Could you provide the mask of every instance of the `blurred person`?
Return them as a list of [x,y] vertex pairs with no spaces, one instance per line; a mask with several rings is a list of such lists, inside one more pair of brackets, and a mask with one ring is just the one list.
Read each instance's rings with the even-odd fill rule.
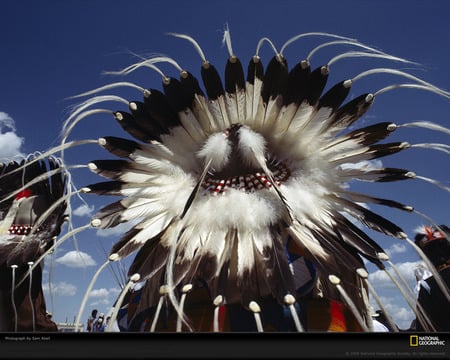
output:
[[373,332],[389,332],[389,329],[378,319],[380,315],[380,313],[379,311],[375,312],[373,307],[371,306],[369,306],[369,310],[373,326]]
[[107,316],[106,318],[105,327],[108,327],[111,319],[111,316]]
[[86,330],[89,332],[93,332],[94,327],[94,323],[96,320],[98,311],[97,309],[93,309],[90,316],[88,318],[87,322],[87,326]]
[[[387,330],[378,330],[380,331],[384,331],[393,332],[399,330],[397,326],[394,323],[391,327],[391,325],[387,319],[386,315],[385,314],[382,310],[377,310],[375,313],[375,318],[376,322],[380,324],[379,329],[387,328],[385,329]],[[392,327],[395,326],[395,328]]]
[[105,322],[105,315],[102,313],[101,313],[98,318],[98,319],[94,321],[93,328],[93,332],[104,332],[106,327]]

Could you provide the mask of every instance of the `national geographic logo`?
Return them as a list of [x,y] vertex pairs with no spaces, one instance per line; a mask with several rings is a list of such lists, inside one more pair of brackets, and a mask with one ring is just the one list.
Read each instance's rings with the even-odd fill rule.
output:
[[440,341],[439,336],[426,336],[410,335],[410,347],[427,346],[445,346],[445,340],[441,340]]

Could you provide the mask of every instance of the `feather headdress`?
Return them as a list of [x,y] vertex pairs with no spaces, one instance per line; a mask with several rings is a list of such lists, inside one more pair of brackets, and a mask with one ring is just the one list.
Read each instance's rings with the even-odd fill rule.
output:
[[0,310],[0,331],[57,331],[57,326],[46,315],[46,307],[42,287],[42,268],[39,261],[52,249],[63,224],[67,217],[65,213],[68,200],[68,176],[65,168],[59,160],[51,156],[46,157],[41,154],[32,154],[19,162],[15,161],[0,164]]
[[[353,179],[369,182],[409,181],[416,175],[407,169],[369,166],[371,160],[391,155],[409,148],[407,142],[384,142],[399,126],[388,121],[352,129],[371,106],[377,96],[394,88],[415,88],[429,91],[448,98],[448,93],[405,72],[388,68],[373,69],[337,83],[325,91],[331,64],[345,57],[371,57],[402,62],[406,61],[371,48],[353,39],[322,33],[304,34],[291,39],[279,50],[266,37],[259,42],[256,53],[249,61],[246,75],[240,60],[232,49],[229,31],[225,30],[224,40],[229,52],[223,79],[204,54],[199,44],[191,36],[172,34],[190,42],[200,55],[203,88],[195,77],[170,57],[157,57],[132,65],[119,74],[127,74],[141,67],[150,67],[162,75],[162,89],[145,89],[131,83],[117,83],[95,90],[89,94],[122,86],[130,86],[143,92],[143,99],[130,101],[114,96],[97,96],[83,103],[66,123],[67,136],[74,123],[96,112],[86,108],[105,101],[115,100],[128,105],[128,110],[111,111],[117,121],[134,139],[110,136],[101,137],[98,144],[120,159],[92,161],[88,166],[92,171],[111,180],[84,187],[83,192],[104,195],[117,195],[124,198],[101,209],[92,220],[92,225],[99,228],[109,228],[125,222],[140,220],[111,249],[110,260],[122,259],[137,251],[128,273],[146,281],[141,308],[155,307],[161,297],[168,296],[177,311],[182,314],[183,295],[200,282],[208,288],[212,304],[241,304],[244,308],[257,312],[259,299],[272,297],[281,304],[292,305],[297,295],[296,271],[289,262],[286,249],[288,242],[294,243],[300,255],[317,268],[321,296],[333,299],[345,299],[364,329],[369,321],[367,276],[364,261],[370,261],[382,270],[388,257],[384,251],[357,223],[395,238],[406,239],[406,235],[399,226],[361,204],[372,203],[410,212],[413,208],[395,201],[350,191],[348,184]],[[363,50],[341,53],[322,66],[311,68],[310,56],[290,68],[283,53],[287,46],[303,37],[317,35],[333,39],[313,50],[310,55],[321,47],[342,44]],[[365,76],[378,73],[398,75],[412,82],[393,85],[346,100],[353,84]],[[267,42],[276,53],[265,68],[258,49]],[[158,63],[169,63],[179,70],[180,78],[170,77],[158,68]]]
[[38,155],[32,155],[19,162],[14,161],[0,164],[0,265],[21,265],[36,260],[52,246],[55,239],[60,233],[62,225],[66,218],[67,199],[64,198],[67,193],[67,175],[64,168],[58,159],[51,156],[45,159]]

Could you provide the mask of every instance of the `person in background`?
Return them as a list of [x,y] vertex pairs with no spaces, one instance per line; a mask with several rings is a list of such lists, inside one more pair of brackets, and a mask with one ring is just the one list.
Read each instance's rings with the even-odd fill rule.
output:
[[372,319],[373,329],[374,332],[389,332],[389,329],[378,319],[380,315],[379,311],[375,312],[373,307],[371,305],[369,308],[371,319]]
[[[450,288],[450,229],[445,225],[439,225],[438,227],[432,226],[425,226],[419,229],[415,237],[415,242],[422,250],[435,267],[439,275],[448,288]],[[432,326],[436,332],[450,331],[450,303],[447,298],[438,285],[434,276],[430,276],[421,283],[417,300],[429,318]],[[429,331],[427,326],[422,319],[418,317],[415,322],[416,331]]]
[[104,332],[106,327],[105,324],[105,316],[102,312],[94,323],[93,326],[93,332]]
[[87,322],[87,326],[86,330],[89,332],[93,332],[94,328],[94,323],[96,320],[98,311],[97,309],[93,309],[90,316],[88,318]]
[[[391,325],[387,319],[385,313],[381,310],[377,310],[375,313],[375,318],[378,323],[382,325],[382,326],[387,329],[384,331],[392,332],[397,331],[400,329],[394,324],[391,326]],[[395,330],[392,326],[393,326],[395,325]]]
[[372,319],[373,323],[373,331],[376,332],[389,332],[389,329],[382,323],[375,318]]
[[106,317],[105,328],[108,327],[111,319],[111,316],[108,316]]

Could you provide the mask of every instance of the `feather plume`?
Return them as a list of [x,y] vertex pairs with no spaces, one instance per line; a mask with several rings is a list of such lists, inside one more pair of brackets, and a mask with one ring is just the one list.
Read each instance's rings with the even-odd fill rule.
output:
[[[156,305],[163,294],[158,294],[161,285],[170,285],[168,295],[176,311],[183,312],[176,299],[183,285],[206,286],[213,301],[218,295],[228,304],[240,304],[249,310],[252,302],[271,297],[281,304],[297,294],[295,280],[301,278],[289,261],[286,251],[288,240],[295,243],[305,261],[311,262],[317,270],[323,296],[340,301],[344,291],[357,306],[363,319],[370,318],[365,302],[366,290],[356,272],[365,267],[362,257],[384,269],[380,256],[384,251],[368,234],[347,218],[351,218],[362,226],[396,238],[406,238],[403,229],[358,203],[362,201],[408,211],[413,209],[396,201],[348,191],[349,181],[388,182],[415,178],[415,173],[405,169],[367,166],[368,161],[393,155],[410,147],[406,142],[381,143],[398,127],[388,121],[357,128],[357,122],[371,107],[376,96],[389,91],[390,87],[357,96],[345,103],[354,82],[369,74],[382,73],[401,75],[417,82],[417,87],[449,98],[449,94],[405,73],[388,69],[380,69],[360,74],[352,79],[339,81],[326,91],[331,64],[343,57],[368,56],[393,61],[403,61],[346,38],[333,42],[364,47],[368,52],[347,52],[312,70],[309,58],[299,62],[290,69],[282,52],[276,52],[265,69],[258,53],[249,60],[246,79],[240,59],[232,52],[230,33],[227,29],[225,39],[229,52],[223,82],[218,71],[205,57],[198,43],[190,36],[175,34],[193,44],[202,59],[200,70],[204,92],[195,76],[181,69],[179,80],[163,74],[162,91],[145,89],[143,101],[129,101],[129,112],[121,111],[114,112],[116,120],[135,140],[112,137],[102,137],[98,144],[121,159],[92,161],[89,166],[92,171],[111,180],[86,187],[86,192],[103,195],[123,195],[123,199],[106,206],[95,215],[96,225],[106,228],[128,221],[143,219],[113,246],[111,252],[123,258],[138,250],[129,273],[137,272],[146,279],[140,309]],[[339,287],[327,280],[331,276],[339,276]],[[282,49],[301,37],[288,40]]]

